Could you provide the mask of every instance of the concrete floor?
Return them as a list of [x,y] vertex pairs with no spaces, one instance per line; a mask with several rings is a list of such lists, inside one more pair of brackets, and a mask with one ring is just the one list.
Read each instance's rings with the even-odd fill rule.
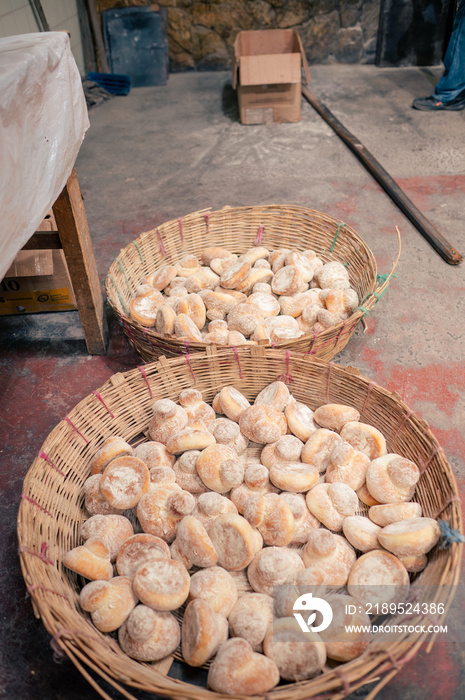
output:
[[[376,257],[380,274],[389,272],[397,251],[396,225],[402,236],[402,254],[390,289],[367,318],[368,332],[359,328],[336,362],[358,367],[362,373],[399,394],[411,408],[428,421],[454,469],[461,492],[465,493],[465,440],[463,428],[465,401],[465,285],[464,266],[452,267],[446,264],[417,232],[309,104],[303,101],[301,123],[244,127],[238,122],[236,102],[227,72],[172,74],[166,87],[134,89],[127,97],[115,98],[90,112],[91,125],[75,164],[84,199],[101,281],[119,251],[144,230],[207,206],[290,203],[321,210],[348,223],[366,240]],[[49,432],[77,402],[104,383],[114,373],[142,364],[110,315],[111,343],[106,357],[87,356],[78,312],[0,318],[2,413],[0,520],[3,534],[0,567],[0,698],[28,700],[90,700],[98,696],[68,661],[55,664],[46,631],[34,618],[18,565],[15,522],[23,478]],[[379,69],[373,66],[330,65],[312,67],[312,90],[382,164],[426,216],[456,248],[465,253],[463,206],[465,187],[465,113],[427,113],[411,110],[412,98],[430,94],[442,69]],[[437,643],[430,658],[422,651],[379,693],[380,700],[463,699],[465,654],[461,643]],[[463,628],[465,595],[458,590],[451,619]],[[363,698],[370,692],[370,686],[351,697]]]

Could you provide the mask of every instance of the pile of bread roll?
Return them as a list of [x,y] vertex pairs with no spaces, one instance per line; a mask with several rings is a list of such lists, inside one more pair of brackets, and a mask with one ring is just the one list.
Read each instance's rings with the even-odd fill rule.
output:
[[187,255],[176,264],[164,266],[144,279],[130,303],[130,317],[144,327],[153,327],[162,336],[173,336],[183,341],[220,345],[256,344],[260,341],[277,343],[298,338],[310,332],[321,332],[348,318],[357,309],[359,302],[357,292],[351,287],[347,270],[342,263],[335,261],[324,263],[313,250],[298,251],[285,249],[270,251],[263,247],[256,246],[240,256],[220,247],[205,248],[199,260],[195,255]]
[[[155,662],[171,654],[180,646],[185,663],[197,667],[209,662],[208,687],[224,694],[263,694],[283,680],[294,682],[311,678],[324,670],[327,659],[345,663],[363,653],[369,645],[370,634],[344,631],[345,624],[370,625],[370,618],[359,604],[375,600],[381,588],[385,601],[404,601],[410,584],[409,572],[421,572],[440,535],[436,520],[422,516],[421,505],[411,500],[421,473],[415,463],[397,454],[388,453],[384,436],[376,427],[361,422],[357,409],[341,404],[324,404],[314,411],[293,397],[285,383],[277,381],[265,387],[252,403],[232,385],[222,388],[209,406],[195,388],[181,391],[178,403],[168,399],[155,400],[149,425],[142,427],[149,440],[133,447],[120,436],[109,437],[90,462],[90,475],[84,485],[85,508],[89,516],[80,529],[82,544],[64,554],[63,565],[89,580],[80,593],[80,604],[101,632],[116,632],[123,652],[138,661]],[[303,633],[293,615],[293,603],[307,586],[347,587],[348,594],[332,595],[333,621],[327,631]],[[356,617],[346,615],[347,604],[357,603]]]

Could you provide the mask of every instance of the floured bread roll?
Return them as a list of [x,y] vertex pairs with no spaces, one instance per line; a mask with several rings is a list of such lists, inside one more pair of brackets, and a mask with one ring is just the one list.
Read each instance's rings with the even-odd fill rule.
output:
[[421,517],[398,521],[382,528],[378,536],[379,542],[383,547],[397,556],[402,557],[415,556],[428,553],[438,542],[440,535],[440,529],[437,521],[431,518]]
[[280,295],[291,296],[303,290],[303,286],[307,287],[304,283],[302,276],[296,266],[292,265],[284,265],[274,276],[271,282],[272,291],[276,294]]
[[208,568],[202,569],[192,574],[190,581],[190,588],[189,599],[204,599],[215,612],[227,618],[230,614],[235,605],[238,598],[238,594],[236,584],[230,573],[223,568],[218,566],[214,566]]
[[82,609],[91,614],[92,622],[102,632],[111,632],[117,630],[125,621],[135,607],[138,601],[132,590],[132,578],[117,576],[108,581],[92,581],[83,587],[79,596],[79,601]]
[[167,448],[171,453],[176,455],[189,450],[203,450],[211,445],[215,444],[215,439],[212,434],[208,431],[204,422],[200,420],[192,420],[187,423],[185,427],[178,432],[173,434],[166,443]]
[[244,469],[243,465],[234,449],[224,445],[213,444],[202,451],[196,462],[196,469],[199,476],[203,483],[210,489],[219,493],[227,493],[231,488],[239,486],[242,483],[244,475]]
[[384,550],[378,549],[367,552],[357,559],[349,575],[348,584],[348,593],[360,603],[365,604],[388,603],[392,602],[399,603],[406,599],[409,588],[409,576],[407,570],[396,556]]
[[113,576],[113,568],[110,559],[110,554],[107,547],[100,540],[90,538],[84,544],[76,547],[65,553],[63,557],[63,565],[87,579],[94,580],[110,580]]
[[176,483],[176,475],[173,469],[169,467],[165,466],[154,466],[149,471],[150,477],[150,481],[151,485],[162,486],[170,486]]
[[285,435],[276,442],[268,444],[263,448],[260,457],[260,462],[269,469],[273,466],[284,466],[288,463],[294,463],[300,461],[303,445],[302,441],[293,435]]
[[237,304],[229,313],[227,317],[228,328],[232,331],[238,331],[248,338],[254,331],[258,325],[262,323],[265,317],[264,314],[260,308],[254,304],[245,302]]
[[290,508],[294,518],[295,527],[293,536],[289,544],[307,544],[309,533],[319,528],[321,523],[309,512],[306,504],[305,497],[300,493],[283,492],[279,495],[281,499],[285,501]]
[[[330,627],[320,631],[319,634],[325,645],[328,658],[341,662],[347,662],[360,656],[366,651],[371,640],[371,621],[369,615],[361,609],[355,600],[351,596],[340,594],[334,594],[327,598],[333,612],[333,617]],[[355,610],[355,613],[347,613],[348,609]]]
[[246,593],[238,599],[229,616],[229,625],[231,637],[240,637],[248,641],[254,651],[261,652],[263,648],[263,641],[268,629],[273,624],[273,597],[258,593]]
[[179,403],[186,411],[189,421],[195,420],[193,421],[201,420],[208,426],[216,417],[215,413],[212,407],[204,401],[200,392],[194,389],[184,389],[179,395]]
[[156,322],[157,313],[159,308],[163,302],[163,296],[157,290],[153,289],[149,294],[145,294],[142,296],[137,296],[130,301],[129,316],[130,314],[131,319],[143,326],[148,327],[154,327]]
[[408,572],[413,573],[418,573],[422,571],[427,566],[428,560],[426,554],[415,555],[403,556],[399,557],[399,559],[403,565],[404,565]]
[[196,505],[192,514],[204,525],[211,523],[214,519],[220,515],[228,513],[237,513],[237,509],[234,503],[228,498],[216,492],[208,491],[199,495]]
[[356,492],[358,497],[361,502],[371,508],[373,506],[379,505],[379,503],[370,493],[367,488],[365,482]]
[[289,548],[271,546],[264,548],[255,555],[247,571],[247,575],[250,583],[254,591],[271,596],[273,595],[273,587],[295,583],[297,574],[305,568],[304,563],[297,551]]
[[275,442],[287,432],[287,422],[283,413],[268,405],[264,404],[260,404],[249,407],[240,414],[239,423],[241,431],[246,437],[254,442],[263,444]]
[[[263,318],[265,318],[278,315],[280,311],[280,305],[278,301],[274,296],[275,295],[259,292],[254,292],[247,298],[246,303],[248,304],[252,304],[258,307],[262,313]],[[261,270],[259,274],[262,279],[266,280],[267,277],[271,277],[272,273],[263,271]],[[256,278],[257,273],[254,273],[253,278],[247,281],[253,286],[253,282]]]
[[380,548],[380,544],[378,540],[378,536],[382,529],[368,518],[361,516],[348,516],[343,523],[343,532],[347,540],[358,550],[362,552],[366,552],[371,550]]
[[148,442],[142,443],[134,448],[134,456],[143,461],[146,465],[150,472],[152,468],[164,466],[172,468],[176,458],[170,453],[168,451],[165,445],[159,442],[149,441]]
[[172,282],[177,273],[177,268],[171,265],[167,265],[162,267],[158,270],[147,277],[145,281],[154,288],[161,291]]
[[201,254],[201,261],[203,265],[210,265],[211,261],[216,258],[221,259],[229,258],[235,255],[227,249],[220,247],[212,247],[204,248]]
[[358,498],[354,490],[345,484],[344,483],[322,483],[318,484],[310,491],[306,494],[306,501],[309,511],[326,527],[330,530],[337,531],[342,530],[343,521],[346,517],[354,515],[358,507]]
[[133,455],[133,448],[122,438],[117,436],[114,436],[107,439],[91,460],[90,465],[90,471],[91,475],[101,473],[110,462],[115,458],[127,455]]
[[235,637],[228,640],[221,645],[216,656],[211,665],[208,673],[207,686],[216,692],[231,695],[260,695],[266,693],[279,683],[280,678],[278,669],[274,661],[258,653],[254,652],[251,646],[246,640],[239,637]]
[[315,270],[314,277],[322,289],[349,289],[350,285],[349,276],[345,267],[339,261],[332,261],[322,265],[322,266]]
[[137,507],[137,516],[144,532],[155,535],[170,543],[174,540],[178,523],[186,515],[191,514],[195,507],[195,499],[193,495],[180,489],[176,483],[168,487],[151,486],[149,490],[140,500]]
[[281,678],[294,682],[309,679],[320,673],[324,666],[327,659],[325,645],[320,636],[312,630],[303,633],[295,617],[277,619],[264,638],[263,647],[266,657],[271,658],[277,665]]
[[181,635],[179,624],[173,614],[169,612],[158,612],[144,605],[138,605],[119,629],[118,636],[119,643],[124,653],[138,661],[151,662],[157,661],[166,657],[174,651],[180,643]]
[[360,417],[359,411],[353,407],[341,404],[324,404],[315,410],[314,415],[315,422],[321,427],[340,432],[346,423],[352,421],[358,421]]
[[202,335],[199,329],[193,320],[186,313],[181,313],[175,318],[174,329],[175,336],[181,340],[195,342],[202,342]]
[[174,309],[165,302],[158,309],[156,319],[156,331],[161,335],[174,335],[174,328],[176,317],[176,313]]
[[285,491],[300,493],[306,492],[313,488],[319,482],[319,474],[316,468],[310,465],[300,462],[295,463],[288,463],[282,466],[278,465],[271,467],[269,471],[270,477],[270,481],[278,488]]
[[150,474],[144,462],[136,457],[128,456],[123,456],[113,460],[105,467],[100,485],[100,489],[101,493],[111,506],[120,509],[127,509],[136,506],[143,495],[148,491],[150,483]]
[[262,547],[263,541],[260,533],[252,528],[245,518],[238,514],[228,513],[217,516],[208,527],[208,533],[218,555],[218,564],[229,571],[238,571],[247,567],[255,555]]
[[205,600],[195,599],[188,604],[184,613],[182,627],[182,654],[185,662],[191,666],[197,667],[202,665],[216,653],[220,645],[228,639],[228,622],[226,618],[215,612]]
[[321,473],[325,472],[331,461],[332,453],[335,447],[342,442],[341,438],[336,432],[322,428],[316,430],[309,438],[303,447],[300,458],[302,462],[312,465]]
[[188,597],[190,584],[190,577],[184,565],[178,561],[171,559],[159,559],[148,562],[137,569],[132,582],[134,593],[143,604],[161,612],[174,610],[181,606]]
[[244,518],[254,527],[256,527],[262,536],[265,544],[277,546],[285,546],[291,542],[295,529],[295,524],[291,509],[288,504],[275,493],[269,493],[264,495],[257,494],[250,497],[244,508]]
[[253,333],[252,338],[255,341],[265,340],[270,341],[272,331],[281,328],[291,328],[298,331],[299,329],[296,319],[291,316],[283,315],[278,315],[280,316],[266,318],[262,323],[257,326]]
[[291,397],[285,411],[285,415],[288,423],[289,429],[295,436],[305,443],[316,430],[317,428],[314,422],[314,413],[309,407],[302,403],[298,402],[292,397]]
[[91,538],[98,539],[107,547],[111,561],[115,561],[120,550],[124,542],[134,534],[133,526],[127,518],[121,515],[102,515],[98,514],[91,517],[82,524],[80,531],[81,538],[85,541]]
[[255,246],[247,251],[247,252],[240,256],[240,260],[248,262],[252,265],[256,263],[258,260],[267,258],[271,252],[267,248],[260,246]]
[[151,440],[159,442],[166,445],[170,437],[184,428],[187,424],[188,420],[188,416],[186,410],[169,399],[161,399],[154,402],[152,406],[153,416],[150,421],[148,427],[148,432]]
[[239,284],[245,280],[251,268],[250,262],[238,260],[238,261],[225,270],[220,277],[220,282],[221,286],[227,289],[235,289]]
[[381,504],[370,507],[368,514],[370,519],[375,523],[381,527],[384,527],[398,521],[421,517],[422,513],[422,509],[420,504],[415,502],[402,502],[400,503],[395,503]]
[[261,390],[255,399],[254,405],[258,405],[263,404],[272,406],[277,410],[283,412],[288,404],[290,397],[289,389],[283,381],[275,381]]
[[102,475],[99,473],[91,476],[83,483],[84,503],[86,509],[90,515],[95,515],[100,514],[104,515],[115,514],[120,514],[125,510],[123,509],[114,507],[105,499],[100,490]]
[[369,466],[366,476],[366,482],[368,490],[373,497],[380,503],[393,503],[407,501],[411,500],[415,490],[416,485],[420,477],[420,472],[417,466],[411,461],[396,454],[387,454],[372,461]]
[[[302,554],[302,558],[307,571],[323,574],[323,583],[328,586],[342,586],[346,584],[351,570],[356,560],[356,554],[354,549],[342,536],[334,534],[327,530],[321,528],[310,533],[304,550]],[[309,586],[311,578],[306,582]]]
[[151,560],[163,558],[170,559],[170,551],[167,543],[159,537],[146,533],[138,533],[127,539],[122,546],[118,554],[116,562],[117,570],[120,576],[132,578],[139,567]]
[[170,548],[172,558],[182,562],[187,569],[191,569],[193,566],[204,567],[214,566],[217,562],[218,556],[211,540],[205,528],[199,520],[192,516],[187,515],[181,520],[178,526],[175,539]]
[[330,483],[337,482],[344,483],[351,487],[354,491],[360,488],[365,482],[366,475],[370,462],[370,458],[364,453],[353,448],[351,444],[343,440],[340,444],[335,445],[331,453],[330,461],[326,471],[325,482]]
[[217,413],[222,413],[232,420],[238,423],[241,413],[250,406],[250,404],[244,395],[239,392],[238,390],[231,386],[226,386],[219,392],[218,399],[219,411],[213,406]]
[[243,514],[245,506],[249,498],[257,494],[264,494],[276,491],[275,487],[271,484],[268,469],[264,466],[260,464],[252,464],[245,469],[244,476],[244,483],[232,489],[231,490],[229,497],[236,507],[239,513]]
[[371,461],[387,453],[386,442],[385,438],[381,432],[371,425],[355,421],[350,421],[342,427],[340,434],[341,438],[352,445],[354,449],[362,452],[368,456]]
[[201,450],[188,450],[179,456],[174,465],[174,471],[176,483],[184,490],[188,491],[193,494],[204,493],[207,489],[207,488],[198,475],[196,467],[196,462],[201,453]]
[[210,423],[207,427],[214,437],[217,443],[230,447],[239,455],[244,453],[248,445],[248,440],[240,431],[239,425],[234,421],[227,418],[217,418]]

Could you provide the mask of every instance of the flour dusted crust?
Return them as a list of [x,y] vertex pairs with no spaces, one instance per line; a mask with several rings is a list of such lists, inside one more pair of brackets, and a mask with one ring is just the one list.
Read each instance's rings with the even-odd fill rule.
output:
[[177,648],[181,639],[181,634],[179,624],[174,616],[169,612],[162,612],[156,611],[145,605],[137,605],[118,631],[118,640],[121,647],[127,655],[139,661],[154,662],[165,658]]
[[165,445],[159,442],[149,441],[141,444],[134,448],[133,455],[144,462],[149,470],[156,467],[167,467],[172,468],[175,462],[175,457],[170,453],[168,451]]
[[229,293],[210,290],[203,290],[200,294],[206,308],[206,316],[210,321],[217,320],[223,320],[227,315],[240,301]]
[[287,432],[287,423],[286,418],[283,413],[268,405],[264,404],[260,404],[249,407],[240,414],[239,421],[239,425],[242,433],[249,439],[257,443],[270,443],[275,442]]
[[314,422],[314,413],[309,407],[291,397],[285,411],[285,414],[290,431],[303,442],[306,442],[317,429],[317,427]]
[[382,532],[380,527],[367,517],[359,516],[348,516],[343,523],[343,532],[348,541],[358,550],[362,552],[366,552],[371,550],[380,548],[380,543],[377,536]]
[[215,444],[215,439],[212,434],[208,431],[205,423],[201,420],[190,420],[183,429],[178,432],[171,435],[166,444],[167,448],[172,454],[177,455],[190,450],[202,450]]
[[273,275],[272,271],[270,269],[261,267],[253,267],[249,272],[244,280],[240,283],[236,285],[235,289],[240,292],[246,294],[250,294],[254,286],[259,283],[268,283],[272,279]]
[[338,482],[347,484],[354,490],[361,488],[365,482],[367,470],[370,464],[370,458],[364,453],[354,449],[350,443],[343,441],[333,447],[326,472],[325,481],[328,483]]
[[208,491],[199,495],[193,514],[197,518],[205,525],[212,522],[217,516],[229,513],[237,513],[237,509],[234,503],[228,498],[214,491]]
[[227,570],[219,566],[214,566],[202,569],[192,574],[190,581],[190,587],[189,600],[201,599],[205,600],[216,613],[228,618],[238,599],[238,592],[234,579]]
[[369,506],[370,508],[373,506],[380,505],[378,501],[371,495],[367,488],[366,483],[364,483],[356,492],[359,499],[363,504]]
[[249,565],[257,551],[261,549],[263,541],[259,532],[253,529],[246,519],[238,514],[228,513],[219,515],[212,521],[208,528],[208,533],[218,554],[218,564],[229,571],[240,571]]
[[264,548],[256,554],[248,568],[247,573],[248,579],[254,591],[271,596],[273,595],[273,587],[295,583],[297,574],[305,568],[304,563],[297,551],[289,548],[271,546]]
[[300,461],[303,445],[302,441],[293,435],[285,435],[276,442],[265,445],[260,456],[261,463],[269,469],[274,466],[284,466],[289,463]]
[[284,382],[280,381],[275,381],[261,390],[255,399],[254,405],[260,405],[262,404],[269,405],[279,411],[284,412],[290,400],[290,393],[288,388]]
[[283,547],[290,543],[294,534],[295,528],[295,524],[291,509],[287,503],[281,499],[277,493],[270,493],[262,495],[254,495],[249,498],[244,507],[244,517],[252,526],[257,528],[263,538],[264,544]]
[[365,604],[369,603],[373,604],[385,602],[402,602],[406,598],[409,588],[409,577],[406,569],[397,557],[389,552],[378,549],[366,553],[359,557],[351,570],[348,581],[348,593],[360,603]]
[[105,544],[98,539],[90,538],[85,543],[74,548],[64,554],[63,559],[63,564],[68,568],[86,578],[92,580],[102,580],[109,581],[113,576],[113,568],[110,559],[110,554]]
[[396,454],[391,453],[373,460],[370,464],[366,476],[366,481],[367,487],[371,495],[380,503],[393,503],[407,501],[411,499],[414,493],[416,485],[420,477],[420,472],[416,464],[411,461]]
[[172,265],[162,266],[157,272],[153,273],[146,277],[146,283],[150,285],[154,288],[161,291],[162,290],[169,285],[176,276],[177,272],[177,268]]
[[370,507],[368,514],[371,520],[381,527],[383,527],[402,520],[406,520],[412,518],[419,518],[422,514],[422,509],[420,504],[415,502],[403,502],[399,503],[395,503],[381,504]]
[[325,301],[327,309],[331,312],[344,317],[347,318],[358,308],[359,304],[358,296],[355,290],[350,288],[342,290],[334,289],[329,290]]
[[176,483],[184,490],[188,491],[193,494],[197,494],[204,493],[207,489],[207,488],[197,473],[196,464],[197,459],[202,452],[199,450],[188,450],[181,454],[174,464],[173,470]]
[[201,261],[204,266],[209,265],[213,259],[224,259],[234,257],[233,253],[227,249],[218,246],[214,246],[203,249],[201,256]]
[[381,545],[387,550],[400,557],[416,556],[428,553],[438,542],[440,535],[440,531],[439,526],[436,520],[425,517],[419,517],[399,521],[386,526],[379,533],[378,538]]
[[258,653],[254,652],[251,646],[246,640],[239,637],[228,639],[221,645],[215,658],[210,667],[207,682],[208,687],[217,692],[229,695],[259,695],[266,693],[279,683],[279,671],[274,661]]
[[257,327],[259,325],[263,322],[265,317],[261,309],[255,304],[244,302],[236,305],[229,313],[227,317],[228,328],[233,331],[238,331],[246,337],[251,336]]
[[325,645],[318,633],[311,631],[304,633],[293,616],[276,620],[264,639],[263,646],[265,655],[276,663],[280,675],[283,679],[295,682],[305,680],[313,677],[320,673],[324,666],[327,658]]
[[360,416],[359,411],[353,407],[342,404],[324,404],[316,409],[314,413],[314,421],[321,427],[340,432],[346,423],[353,421],[358,421]]
[[107,439],[92,459],[90,463],[90,471],[91,475],[102,473],[105,468],[113,459],[126,455],[133,455],[133,449],[122,437],[114,436]]
[[148,469],[144,462],[136,457],[128,456],[124,456],[115,459],[110,462],[105,469],[102,475],[100,486],[101,493],[111,506],[120,509],[127,509],[136,506],[140,499],[148,490],[150,483],[150,477]]
[[120,514],[124,512],[124,509],[119,508],[115,508],[109,504],[100,491],[100,486],[102,479],[102,474],[98,473],[91,476],[85,481],[83,486],[84,498],[84,504],[87,511],[90,515],[103,514],[101,515],[116,514]]
[[202,334],[193,320],[185,313],[181,313],[177,315],[174,326],[174,332],[176,337],[182,340],[186,341],[186,340],[194,342],[202,342]]
[[302,449],[300,459],[305,463],[312,465],[317,469],[319,473],[324,473],[327,469],[331,461],[332,453],[334,449],[342,440],[340,436],[335,432],[327,429],[322,428],[316,430],[308,439]]
[[161,294],[154,289],[152,293],[136,297],[130,301],[129,312],[130,318],[145,327],[154,327],[156,323],[157,313],[159,308],[163,302],[163,298]]
[[174,484],[176,481],[176,475],[174,471],[171,467],[165,466],[153,466],[149,471],[151,484],[159,486],[168,486]]
[[171,547],[171,554],[172,558],[180,560],[188,570],[194,566],[203,567],[207,567],[214,566],[217,562],[218,556],[211,540],[204,526],[199,520],[192,516],[188,515],[181,520],[177,528],[176,537]]
[[111,561],[115,561],[120,550],[124,542],[134,534],[133,526],[127,518],[121,515],[105,515],[97,514],[85,521],[82,525],[80,531],[80,535],[84,542],[91,538],[100,540],[107,547]]
[[223,288],[230,289],[235,289],[239,283],[243,282],[247,276],[251,268],[251,264],[246,261],[239,260],[238,262],[232,265],[221,274],[220,283]]
[[280,311],[280,305],[277,299],[271,294],[260,292],[253,292],[247,299],[246,304],[252,304],[259,308],[262,313],[263,318],[265,318],[278,315]]
[[364,453],[372,460],[377,458],[387,453],[386,441],[381,431],[370,425],[356,421],[350,421],[345,424],[341,430],[340,435],[343,440],[351,444],[355,449]]
[[[356,554],[354,549],[346,539],[325,529],[321,528],[313,531],[309,534],[307,542],[302,554],[302,558],[307,571],[323,574],[323,583],[328,586],[342,586],[346,584],[351,570],[356,560]],[[304,581],[300,579],[299,583],[311,584],[311,578]],[[319,585],[318,577],[314,581]]]
[[310,512],[326,527],[330,530],[335,531],[341,531],[344,519],[349,516],[355,515],[359,502],[355,491],[345,484],[344,483],[322,483],[318,484],[311,490],[307,492],[306,498],[306,502]]
[[[238,486],[242,483],[244,475],[244,469],[243,465],[234,449],[225,445],[213,444],[202,451],[197,459],[196,464],[197,473],[204,484],[210,489],[219,493],[226,493],[232,488]],[[210,434],[211,438],[214,440],[213,436]]]
[[149,561],[162,558],[170,559],[170,551],[166,542],[159,537],[146,533],[138,533],[126,539],[119,551],[116,561],[116,566],[119,576],[133,578],[138,568]]
[[319,474],[317,469],[310,465],[299,462],[292,462],[284,465],[277,465],[270,468],[269,472],[270,476],[270,480],[274,486],[284,491],[299,493],[303,493],[308,491],[314,487],[319,481]]
[[348,273],[345,267],[339,262],[334,261],[324,264],[315,271],[314,277],[322,289],[348,289],[350,286],[350,282]]
[[144,531],[161,538],[169,544],[174,540],[178,523],[185,515],[189,515],[195,509],[195,499],[193,495],[186,491],[181,490],[177,483],[166,487],[151,486],[147,493],[140,500],[137,507],[137,516]]
[[304,495],[300,493],[282,492],[279,497],[285,501],[290,508],[294,518],[294,532],[290,544],[302,545],[307,543],[309,535],[312,531],[320,527],[320,522],[309,511],[307,507]]
[[221,389],[218,398],[218,402],[220,410],[219,412],[227,416],[231,420],[238,422],[242,412],[250,406],[250,404],[246,397],[234,387],[230,386],[226,386]]
[[248,445],[248,440],[240,431],[239,425],[234,421],[227,418],[217,418],[208,424],[208,429],[214,437],[217,443],[225,445],[233,449],[238,455],[242,455],[245,451]]
[[427,554],[417,554],[419,555],[399,556],[399,559],[409,573],[418,573],[425,569],[428,562]]
[[230,637],[240,637],[246,640],[252,647],[254,651],[261,652],[263,648],[263,641],[267,632],[273,621],[273,608],[274,604],[273,597],[265,594],[255,592],[253,593],[246,593],[239,598],[231,611],[229,618]]
[[174,610],[181,606],[187,598],[189,593],[190,580],[189,575],[184,565],[178,561],[171,559],[158,559],[149,562],[138,568],[134,576],[132,585],[135,594],[142,603],[158,611],[169,611]]
[[226,618],[215,612],[205,600],[195,599],[188,604],[184,613],[182,627],[182,654],[185,661],[191,666],[197,667],[202,665],[214,655],[220,645],[228,639],[228,622]]
[[279,270],[279,271],[275,273],[271,283],[273,293],[280,295],[290,296],[299,292],[302,291],[303,279],[297,267],[293,265],[286,265]]
[[244,483],[236,487],[231,489],[229,497],[236,507],[239,513],[243,514],[245,506],[250,498],[257,494],[264,494],[277,491],[270,481],[268,468],[260,464],[252,464],[247,466],[244,472]]
[[125,621],[135,607],[138,601],[132,590],[132,578],[117,576],[108,581],[92,581],[84,586],[79,595],[79,601],[82,609],[90,613],[94,624],[102,633],[116,631]]
[[166,335],[169,336],[174,334],[174,329],[176,317],[176,313],[174,309],[164,302],[158,309],[155,324],[157,333],[158,333],[164,336]]
[[[318,633],[325,644],[327,656],[330,659],[344,663],[359,657],[367,650],[371,639],[371,621],[369,616],[357,603],[351,596],[340,594],[333,594],[328,600],[331,606],[333,617],[330,627]],[[348,613],[348,609],[356,611]]]
[[161,399],[154,402],[152,406],[153,415],[148,426],[148,433],[151,439],[166,445],[170,437],[181,430],[187,425],[188,419],[187,411],[169,399]]
[[199,261],[196,256],[191,254],[184,256],[176,266],[177,272],[177,277],[188,277],[193,274],[194,274],[199,270],[201,266]]

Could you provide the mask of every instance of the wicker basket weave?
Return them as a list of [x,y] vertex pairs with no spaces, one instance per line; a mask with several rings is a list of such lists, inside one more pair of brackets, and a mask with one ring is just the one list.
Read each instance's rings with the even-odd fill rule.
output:
[[[109,698],[93,676],[100,676],[129,698],[128,686],[171,697],[198,700],[224,700],[220,694],[167,676],[173,657],[152,665],[136,662],[124,654],[112,636],[101,634],[79,608],[78,593],[84,581],[61,565],[64,553],[79,544],[79,528],[84,519],[82,486],[89,473],[89,460],[110,435],[119,435],[134,444],[144,439],[153,401],[163,397],[176,400],[181,390],[194,385],[209,403],[224,385],[234,385],[252,400],[264,386],[280,377],[287,381],[294,396],[314,409],[327,402],[340,402],[354,406],[360,411],[362,421],[376,425],[386,436],[389,451],[395,451],[415,461],[423,472],[415,494],[426,516],[448,520],[451,528],[462,531],[461,511],[454,476],[442,450],[425,422],[412,413],[399,397],[360,375],[358,371],[299,354],[253,346],[236,350],[209,348],[207,353],[156,362],[112,377],[102,387],[85,398],[51,432],[25,478],[18,518],[18,533],[22,572],[36,612],[52,637],[53,647],[67,655],[102,697]],[[415,654],[428,634],[399,634],[388,643],[375,637],[365,655],[334,669],[328,669],[313,680],[280,686],[266,695],[269,700],[301,700],[319,697],[343,698],[359,687],[371,683],[369,699]],[[461,549],[457,543],[447,549],[436,548],[429,554],[429,563],[420,577],[435,592],[437,584],[446,586],[446,613],[452,601],[460,571]],[[420,624],[426,620],[420,616],[409,617],[409,624]]]
[[[381,296],[387,287],[389,279],[378,285],[377,268],[373,254],[361,237],[349,226],[328,215],[300,206],[269,205],[232,208],[228,207],[218,211],[200,211],[166,223],[157,228],[143,233],[133,242],[124,248],[110,267],[106,280],[106,292],[109,303],[120,319],[127,337],[144,360],[150,362],[162,355],[173,357],[186,352],[185,342],[171,336],[162,336],[153,329],[143,327],[128,316],[129,304],[143,278],[163,265],[176,263],[186,254],[200,255],[205,247],[217,245],[240,254],[257,245],[262,245],[271,250],[286,248],[298,250],[313,249],[325,263],[334,260],[346,263],[352,287],[357,291],[361,306],[346,320],[316,335],[312,332],[294,340],[279,343],[279,348],[308,352],[313,356],[329,360],[344,348],[359,322]],[[189,352],[205,351],[205,343],[191,342]]]

